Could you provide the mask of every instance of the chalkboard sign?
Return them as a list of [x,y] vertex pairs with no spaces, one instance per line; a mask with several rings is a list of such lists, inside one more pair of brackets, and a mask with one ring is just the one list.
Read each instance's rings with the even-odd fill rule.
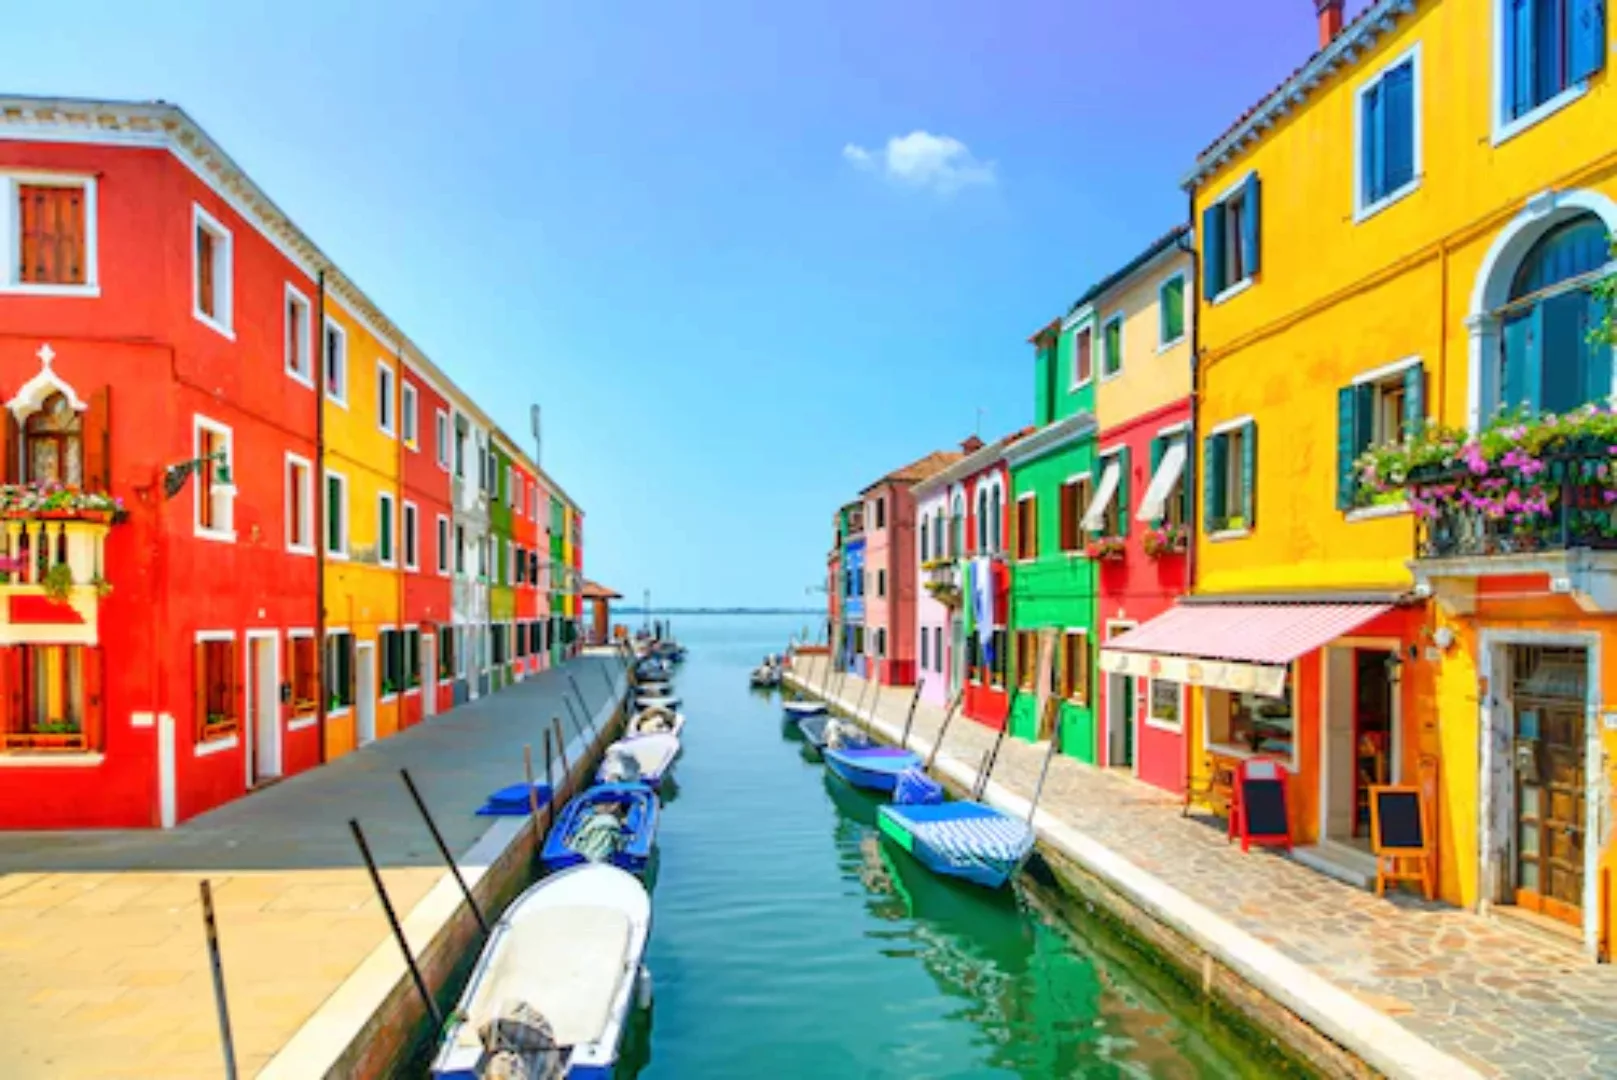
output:
[[1370,790],[1372,825],[1372,845],[1375,853],[1424,853],[1427,848],[1424,814],[1419,789],[1411,787],[1374,787]]
[[1236,801],[1232,829],[1241,839],[1243,852],[1253,843],[1290,848],[1290,839],[1285,766],[1268,759],[1253,759],[1240,763],[1235,779]]

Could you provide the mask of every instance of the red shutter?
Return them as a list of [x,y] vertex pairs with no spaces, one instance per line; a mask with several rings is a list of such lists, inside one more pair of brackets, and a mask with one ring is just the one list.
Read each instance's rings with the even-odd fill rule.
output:
[[29,283],[82,284],[86,281],[86,220],[84,190],[82,186],[49,186],[19,185],[19,280]]
[[27,720],[23,710],[23,684],[21,660],[25,648],[18,646],[2,649],[3,659],[0,663],[0,678],[3,682],[3,699],[6,712],[0,720],[0,732],[9,733],[21,732],[27,729]]
[[83,423],[84,485],[88,491],[105,492],[110,489],[110,387],[102,387],[91,394]]
[[28,186],[18,186],[18,222],[20,241],[18,271],[18,280],[24,282],[34,282],[38,280],[38,265],[40,260],[39,239],[39,220],[41,208],[37,196],[41,189]]
[[103,720],[103,651],[99,648],[81,647],[82,671],[84,686],[85,714],[83,724],[86,749],[94,751],[101,748]]

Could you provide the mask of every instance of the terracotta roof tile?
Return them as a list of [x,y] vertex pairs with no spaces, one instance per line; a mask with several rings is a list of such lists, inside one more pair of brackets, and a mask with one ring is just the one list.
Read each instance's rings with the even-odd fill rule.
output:
[[622,599],[621,595],[604,586],[586,579],[583,584],[580,593],[582,598],[591,600],[602,599],[609,600]]
[[935,451],[919,459],[889,473],[862,489],[862,493],[867,492],[885,483],[916,484],[960,460],[966,455],[957,451]]

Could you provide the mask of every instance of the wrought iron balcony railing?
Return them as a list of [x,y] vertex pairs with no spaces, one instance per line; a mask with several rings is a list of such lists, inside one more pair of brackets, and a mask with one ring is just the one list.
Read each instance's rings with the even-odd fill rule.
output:
[[1478,476],[1465,467],[1419,470],[1411,474],[1411,490],[1419,513],[1415,552],[1419,560],[1488,557],[1578,549],[1617,550],[1617,461],[1603,444],[1596,448],[1579,449],[1543,457],[1544,470],[1526,481],[1494,475]]

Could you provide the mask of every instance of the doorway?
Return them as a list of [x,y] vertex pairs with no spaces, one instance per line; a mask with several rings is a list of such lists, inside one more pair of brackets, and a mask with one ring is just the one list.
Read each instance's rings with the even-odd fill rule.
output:
[[1325,651],[1324,749],[1321,776],[1324,838],[1368,853],[1371,849],[1369,788],[1398,780],[1399,658],[1396,641],[1371,645],[1339,645]]
[[1586,715],[1588,680],[1588,652],[1583,648],[1513,645],[1507,648],[1506,664],[1510,683],[1509,718],[1511,742],[1508,766],[1512,884],[1515,905],[1574,926],[1582,925],[1585,877],[1586,781]]
[[[1106,734],[1106,764],[1110,767],[1135,771],[1137,696],[1136,678],[1130,675],[1107,673],[1105,687],[1106,698],[1104,710]],[[1131,621],[1116,621],[1105,624],[1106,638],[1110,640],[1135,629],[1137,624]]]
[[419,670],[420,674],[422,720],[426,720],[436,714],[436,707],[438,674],[436,664],[436,629],[423,627],[419,634],[420,644]]
[[248,786],[254,787],[280,777],[282,773],[282,749],[279,698],[279,678],[276,634],[272,632],[249,632],[247,636],[245,709],[251,750],[248,756]]
[[374,741],[376,737],[376,655],[374,642],[360,642],[356,645],[355,658],[355,688],[356,746],[362,746]]

